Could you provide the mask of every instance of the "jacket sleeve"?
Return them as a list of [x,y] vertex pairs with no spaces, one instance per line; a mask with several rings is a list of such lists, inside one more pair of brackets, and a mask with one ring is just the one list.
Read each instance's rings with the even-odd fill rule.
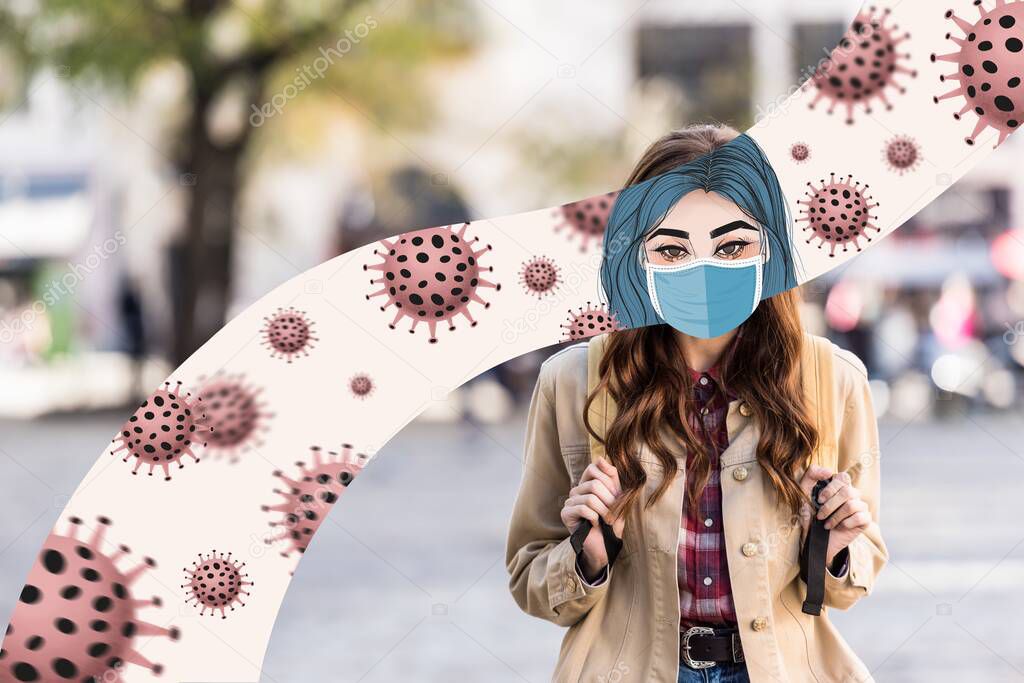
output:
[[[853,484],[859,491],[871,514],[872,520],[868,527],[849,545],[846,571],[838,577],[827,571],[825,605],[839,609],[846,609],[871,592],[877,576],[887,562],[888,552],[881,535],[879,523],[880,483],[880,455],[877,422],[866,374],[861,366],[849,373],[850,380],[842,403],[839,407],[841,418],[839,437],[838,469],[849,474]],[[837,365],[847,361],[837,358]]]
[[560,517],[560,512],[572,484],[567,468],[561,454],[553,396],[554,389],[551,368],[544,367],[534,391],[528,416],[522,483],[513,509],[507,540],[506,563],[510,578],[510,590],[519,607],[528,614],[565,626],[570,626],[582,619],[605,594],[614,572],[610,569],[606,577],[593,585],[586,583],[577,571],[575,553],[570,543],[569,534]]

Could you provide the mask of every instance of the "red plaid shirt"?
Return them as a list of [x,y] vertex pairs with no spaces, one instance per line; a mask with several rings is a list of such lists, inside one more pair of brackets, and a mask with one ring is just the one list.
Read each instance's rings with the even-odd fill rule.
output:
[[[678,581],[680,600],[681,626],[734,623],[736,618],[727,563],[722,515],[722,499],[719,464],[719,456],[729,445],[726,423],[729,400],[718,384],[717,367],[705,373],[690,371],[693,382],[692,408],[688,415],[691,427],[705,443],[711,462],[710,479],[699,497],[698,506],[687,506],[685,500],[679,537],[678,562]],[[690,470],[693,454],[687,456],[686,469]]]

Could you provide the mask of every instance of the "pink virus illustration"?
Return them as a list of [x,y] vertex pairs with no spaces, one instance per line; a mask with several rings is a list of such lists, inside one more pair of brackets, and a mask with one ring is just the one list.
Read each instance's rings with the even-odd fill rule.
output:
[[199,458],[193,449],[206,445],[214,430],[206,423],[201,398],[193,400],[191,393],[182,393],[180,381],[173,387],[168,381],[163,387],[150,395],[124,424],[120,434],[112,441],[119,446],[110,453],[115,454],[125,451],[124,462],[134,458],[135,464],[131,474],[136,474],[145,463],[149,466],[148,475],[152,476],[154,469],[160,467],[163,471],[165,480],[170,480],[170,466],[175,463],[179,469],[183,468],[182,457],[188,456],[198,463]]
[[502,286],[484,279],[481,274],[493,272],[493,268],[480,266],[479,258],[491,250],[491,246],[476,247],[479,238],[468,240],[465,235],[470,223],[465,223],[456,231],[451,226],[432,228],[403,234],[391,241],[382,239],[381,248],[373,252],[383,259],[379,264],[364,265],[364,270],[378,270],[382,275],[370,282],[382,288],[367,296],[367,300],[382,295],[388,299],[381,310],[393,305],[397,312],[389,326],[392,330],[403,316],[411,319],[410,333],[414,333],[418,324],[424,320],[428,326],[430,343],[437,343],[436,328],[441,321],[447,323],[450,331],[455,329],[454,320],[458,315],[464,316],[473,328],[478,324],[469,311],[470,302],[481,304],[485,309],[491,306],[479,296],[479,289],[485,287],[499,291]]
[[818,249],[828,245],[830,249],[829,256],[834,258],[837,246],[845,253],[851,243],[857,251],[861,251],[860,240],[873,241],[868,231],[881,232],[872,222],[878,217],[871,215],[870,211],[878,206],[867,193],[868,187],[852,180],[852,175],[837,181],[833,173],[828,183],[822,178],[820,188],[808,183],[807,198],[799,201],[804,207],[798,222],[804,222],[803,232],[810,233],[805,243],[810,243],[814,238],[819,240]]
[[580,240],[580,249],[583,253],[588,250],[591,244],[600,245],[603,239],[607,224],[619,192],[615,191],[567,204],[555,210],[555,216],[561,221],[554,226],[557,233],[567,229],[571,240],[574,236]]
[[563,331],[563,341],[579,341],[603,333],[623,329],[613,314],[609,313],[607,307],[603,305],[596,306],[587,301],[586,306],[574,311],[570,311],[566,323],[562,325]]
[[319,447],[311,447],[312,463],[297,462],[298,474],[294,479],[278,471],[274,473],[284,485],[273,490],[284,499],[278,504],[261,508],[266,512],[278,513],[281,517],[269,525],[278,531],[266,540],[267,546],[282,542],[288,545],[280,554],[288,558],[293,552],[304,553],[313,536],[342,493],[363,468],[368,459],[366,455],[354,452],[352,445],[344,444],[341,453],[331,451],[325,455]]
[[977,117],[975,128],[965,141],[972,146],[979,135],[990,127],[998,131],[997,147],[1019,126],[1024,114],[1024,92],[1021,88],[1021,79],[1024,74],[1024,1],[996,0],[994,9],[986,10],[979,0],[975,2],[981,16],[973,23],[955,15],[951,9],[944,16],[954,22],[964,35],[959,37],[947,33],[946,37],[954,42],[958,49],[953,53],[931,56],[932,61],[944,61],[956,64],[957,72],[939,77],[941,81],[952,80],[960,83],[956,89],[934,98],[936,103],[953,98],[963,98],[963,107],[953,116],[958,121],[966,113],[973,112]]
[[792,160],[799,164],[807,163],[811,155],[810,147],[805,142],[794,142],[790,148],[790,155]]
[[150,557],[128,570],[117,567],[130,550],[123,545],[109,554],[103,539],[111,520],[101,516],[88,541],[77,538],[82,519],[71,517],[69,534],[61,535],[54,532],[49,535],[21,593],[0,651],[0,681],[97,681],[123,683],[125,667],[130,664],[148,669],[154,674],[160,674],[164,668],[143,656],[136,647],[136,638],[166,637],[178,641],[179,629],[162,627],[141,621],[138,616],[139,609],[162,606],[160,598],[137,599],[132,588],[142,574],[157,565]]
[[917,169],[921,162],[921,153],[919,144],[911,137],[904,135],[897,135],[885,143],[882,155],[882,159],[892,171],[901,175]]
[[296,356],[308,356],[309,350],[313,348],[318,339],[313,333],[314,323],[308,318],[304,312],[291,308],[279,308],[274,315],[265,317],[265,322],[262,332],[264,346],[270,350],[272,358],[285,358],[290,364]]
[[184,568],[186,583],[181,586],[187,590],[186,603],[200,609],[200,616],[205,615],[208,609],[212,617],[218,610],[222,619],[227,617],[226,610],[235,611],[235,605],[245,606],[241,599],[251,594],[245,590],[254,585],[244,571],[245,563],[233,560],[231,553],[219,553],[215,550],[207,554],[200,554],[190,568]]
[[364,400],[370,396],[375,391],[375,385],[372,378],[367,373],[358,373],[349,379],[349,388],[352,395],[357,398]]
[[901,65],[910,55],[900,51],[900,45],[909,38],[909,33],[900,33],[896,24],[888,25],[890,10],[880,11],[872,7],[859,13],[838,45],[827,60],[823,60],[805,86],[818,90],[810,106],[813,110],[821,100],[829,100],[828,114],[832,113],[838,105],[846,108],[846,123],[852,124],[855,105],[863,105],[865,113],[872,113],[872,104],[876,99],[888,109],[893,108],[885,93],[887,88],[895,88],[901,95],[906,90],[895,81],[900,73],[915,77],[916,72]]
[[534,295],[539,299],[546,295],[553,294],[561,281],[559,267],[550,259],[543,256],[537,256],[523,263],[520,270],[520,283],[527,294]]
[[197,393],[204,406],[204,414],[197,423],[212,429],[206,439],[211,454],[218,457],[225,456],[233,463],[238,461],[241,454],[261,445],[260,435],[267,431],[267,420],[272,416],[260,399],[262,390],[246,382],[243,376],[219,373],[208,379],[201,379]]

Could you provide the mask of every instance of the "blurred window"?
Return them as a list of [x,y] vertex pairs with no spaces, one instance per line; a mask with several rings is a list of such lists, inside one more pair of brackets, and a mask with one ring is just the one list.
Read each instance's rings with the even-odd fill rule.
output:
[[795,76],[797,80],[801,82],[813,74],[822,60],[827,59],[833,50],[837,47],[847,28],[843,22],[797,23],[793,26],[793,43],[794,57],[793,64],[797,70]]
[[1010,189],[1002,186],[976,185],[961,183],[940,195],[913,217],[896,235],[901,239],[917,235],[937,234],[950,240],[967,235],[978,235],[988,238],[994,238],[1005,231],[1010,222]]
[[87,179],[85,174],[70,174],[7,175],[0,176],[0,201],[5,201],[17,198],[26,198],[32,200],[42,200],[66,197],[85,192],[87,188]]
[[684,115],[688,121],[714,120],[729,124],[742,130],[752,124],[753,68],[752,64],[751,27],[746,24],[722,24],[718,25],[644,25],[638,30],[637,45],[638,76],[642,79],[662,77],[677,85],[685,98]]

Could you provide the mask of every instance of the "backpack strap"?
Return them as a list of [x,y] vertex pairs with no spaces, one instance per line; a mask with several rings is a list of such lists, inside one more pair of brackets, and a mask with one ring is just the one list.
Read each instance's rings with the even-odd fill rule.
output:
[[[617,406],[607,391],[603,389],[591,403],[588,414],[590,424],[594,430],[603,438],[607,431],[608,427],[617,413]],[[600,380],[600,364],[606,348],[607,334],[601,334],[590,339],[587,348],[587,396],[594,392]],[[588,433],[588,438],[590,447],[591,463],[606,456],[606,451],[603,443],[592,434]]]
[[[616,414],[616,405],[606,390],[601,392],[591,404],[588,415],[592,428],[603,438],[607,431],[608,426]],[[600,376],[599,369],[604,352],[607,335],[603,334],[593,338],[588,342],[587,383],[587,397],[591,394],[598,385]],[[600,527],[608,558],[609,567],[613,564],[623,546],[622,540],[616,536],[612,527],[601,517]],[[592,528],[592,524],[584,518],[570,536],[570,543],[578,558],[582,551],[584,542]],[[591,463],[606,457],[606,450],[603,443],[588,432]]]
[[801,362],[802,382],[807,408],[815,424],[819,436],[818,445],[811,457],[811,462],[835,471],[838,465],[838,437],[837,433],[834,394],[834,347],[828,339],[811,335],[805,335]]
[[[804,340],[801,362],[802,382],[809,414],[814,420],[818,435],[818,444],[811,456],[811,463],[836,471],[838,464],[838,446],[833,388],[834,384],[834,349],[829,340],[807,334]],[[816,518],[811,519],[807,537],[799,556],[800,574],[806,585],[806,594],[802,609],[804,613],[815,616],[820,615],[825,596],[826,557],[830,533],[824,526],[824,521]],[[811,496],[814,513],[818,508],[816,498],[827,481],[820,481],[814,488]]]

